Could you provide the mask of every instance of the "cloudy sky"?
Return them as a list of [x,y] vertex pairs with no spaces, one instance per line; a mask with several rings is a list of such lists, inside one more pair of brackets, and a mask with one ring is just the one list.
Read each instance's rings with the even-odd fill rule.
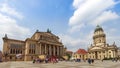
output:
[[111,44],[115,41],[117,46],[120,46],[120,30],[119,32],[120,26],[120,0],[0,0],[0,50],[2,50],[3,44],[2,38],[3,38],[5,34],[7,34],[9,38],[15,39],[24,40],[27,38],[32,36],[37,29],[40,31],[45,31],[49,28],[52,32],[54,34],[58,35],[63,43],[68,49],[68,50],[75,51],[80,48],[82,48],[87,49],[93,42],[92,38],[94,30],[96,27],[96,25],[98,25],[102,26],[107,37],[107,43]]

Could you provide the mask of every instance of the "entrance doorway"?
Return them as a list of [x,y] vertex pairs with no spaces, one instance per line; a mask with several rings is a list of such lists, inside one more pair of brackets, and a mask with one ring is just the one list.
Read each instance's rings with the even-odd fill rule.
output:
[[95,59],[98,59],[98,55],[96,50],[95,53]]

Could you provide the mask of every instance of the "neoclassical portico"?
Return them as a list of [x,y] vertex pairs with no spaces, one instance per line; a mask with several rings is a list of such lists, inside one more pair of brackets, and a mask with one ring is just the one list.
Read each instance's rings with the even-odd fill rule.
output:
[[38,53],[41,55],[45,55],[52,56],[52,55],[56,56],[60,56],[64,53],[62,51],[64,50],[61,50],[65,47],[58,45],[53,45],[55,44],[51,45],[53,44],[40,43],[39,42],[39,47],[40,51]]

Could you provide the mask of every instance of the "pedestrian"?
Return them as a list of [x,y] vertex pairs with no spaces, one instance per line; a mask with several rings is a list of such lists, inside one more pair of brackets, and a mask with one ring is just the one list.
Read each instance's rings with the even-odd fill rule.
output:
[[45,63],[48,63],[48,58],[46,58],[45,61]]
[[37,60],[33,59],[33,63],[37,62],[35,61]]
[[91,63],[91,59],[89,57],[88,62],[90,65]]
[[103,58],[101,61],[103,62]]
[[94,59],[91,59],[91,62],[94,63]]
[[57,62],[56,61],[54,57],[53,60],[52,58],[53,64]]
[[57,57],[56,61],[58,64],[59,59]]
[[116,57],[115,59],[116,63],[118,60]]

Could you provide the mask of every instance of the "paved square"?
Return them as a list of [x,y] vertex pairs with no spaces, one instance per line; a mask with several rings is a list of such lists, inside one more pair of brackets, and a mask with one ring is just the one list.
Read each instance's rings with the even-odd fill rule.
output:
[[33,64],[31,60],[31,63],[29,60],[28,62],[22,61],[18,61],[16,62],[6,62],[0,63],[0,68],[120,68],[120,62],[118,61],[119,62],[105,61],[103,62],[99,61],[95,61],[95,63],[93,64],[89,64],[86,62],[67,62],[63,61],[55,64],[49,63],[45,64],[47,63],[37,63]]

